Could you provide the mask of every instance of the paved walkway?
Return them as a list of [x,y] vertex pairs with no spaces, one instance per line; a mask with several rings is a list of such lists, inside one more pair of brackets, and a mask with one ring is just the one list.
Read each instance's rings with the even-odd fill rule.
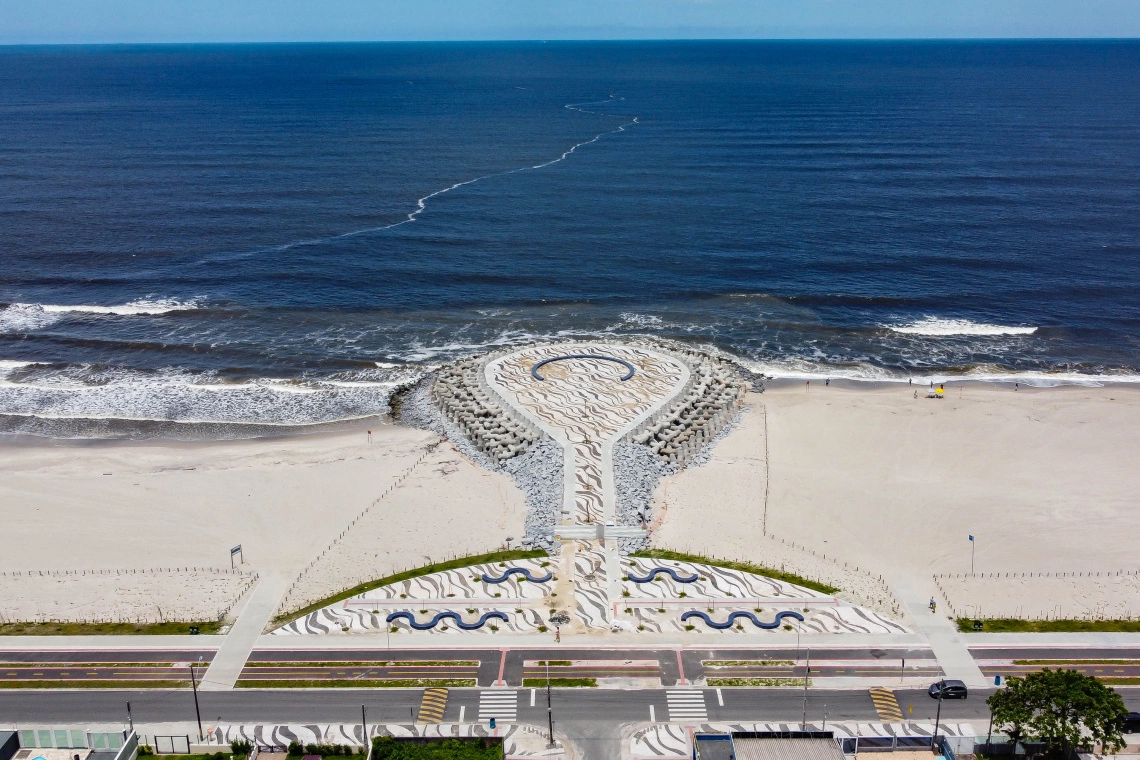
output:
[[[574,568],[572,605],[579,624],[589,628],[609,628],[615,618],[616,600],[620,598],[620,568],[616,536],[619,531],[603,528],[604,537],[589,534],[589,528],[617,524],[612,452],[614,443],[673,399],[691,377],[688,367],[678,359],[645,348],[601,344],[584,344],[574,347],[563,345],[528,348],[487,363],[485,379],[507,404],[519,411],[563,447],[565,483],[561,525],[565,527],[563,554],[566,564]],[[535,363],[569,353],[612,356],[631,363],[636,368],[633,376],[623,380],[627,368],[606,360],[586,358],[565,359],[542,367],[543,380],[537,380],[530,372]]]
[[273,615],[289,584],[288,576],[279,572],[263,574],[214,657],[211,664],[202,677],[200,688],[207,691],[228,690],[234,687],[247,660]]
[[964,639],[965,635],[958,632],[955,624],[942,613],[932,613],[928,606],[928,599],[923,596],[924,592],[929,595],[935,591],[933,584],[929,584],[929,589],[917,590],[908,579],[899,577],[892,580],[891,586],[909,614],[919,631],[925,638],[947,678],[963,680],[969,687],[983,687],[990,684],[974,660]]

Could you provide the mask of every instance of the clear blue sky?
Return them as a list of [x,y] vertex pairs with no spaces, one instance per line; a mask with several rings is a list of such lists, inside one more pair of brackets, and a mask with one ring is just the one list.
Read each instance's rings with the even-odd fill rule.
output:
[[399,40],[720,38],[1075,37],[1140,37],[1140,0],[0,0],[0,44],[43,43]]

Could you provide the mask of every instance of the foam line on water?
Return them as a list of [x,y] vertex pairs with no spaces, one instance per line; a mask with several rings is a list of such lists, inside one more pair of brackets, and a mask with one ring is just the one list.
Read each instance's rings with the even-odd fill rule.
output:
[[[417,200],[415,209],[409,212],[404,219],[388,224],[356,230],[325,237],[292,242],[255,251],[250,253],[278,252],[304,246],[321,244],[354,237],[388,230],[415,222],[427,209],[428,202],[432,199],[458,189],[490,178],[506,176],[522,172],[540,170],[566,160],[580,148],[594,143],[607,135],[620,133],[639,123],[639,117],[632,115],[631,120],[613,129],[604,131],[587,140],[575,144],[555,158],[538,164],[485,174],[471,179],[461,181],[430,193]],[[564,105],[565,109],[582,113],[601,116],[613,116],[618,115],[583,109],[581,106],[617,102],[625,99],[611,95],[608,100]]]
[[1029,335],[1036,332],[1037,326],[1010,326],[975,322],[965,319],[946,319],[929,316],[905,325],[887,325],[888,329],[898,333],[936,337],[941,336],[990,336]]

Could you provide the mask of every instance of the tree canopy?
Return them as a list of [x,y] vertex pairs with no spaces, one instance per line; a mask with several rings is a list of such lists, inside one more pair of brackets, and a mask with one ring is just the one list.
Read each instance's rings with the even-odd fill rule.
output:
[[1097,679],[1074,670],[1044,670],[1026,676],[1009,678],[1006,687],[988,698],[987,702],[993,714],[994,725],[1004,730],[1016,741],[1035,741],[1044,743],[1049,756],[1065,757],[1075,748],[1100,745],[1102,752],[1116,752],[1125,746],[1123,735],[1123,722],[1127,711],[1120,696]]

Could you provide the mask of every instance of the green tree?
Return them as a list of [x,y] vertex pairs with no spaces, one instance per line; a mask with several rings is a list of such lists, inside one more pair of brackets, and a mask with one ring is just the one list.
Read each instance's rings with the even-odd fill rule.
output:
[[1065,758],[1071,750],[1084,746],[1100,745],[1102,753],[1119,751],[1123,746],[1123,719],[1127,712],[1122,699],[1113,689],[1105,686],[1097,679],[1074,670],[1044,670],[1021,677],[1010,677],[1005,688],[988,698],[987,703],[993,713],[995,725],[1005,729],[1015,741],[1032,740],[1044,742],[1048,756]]

